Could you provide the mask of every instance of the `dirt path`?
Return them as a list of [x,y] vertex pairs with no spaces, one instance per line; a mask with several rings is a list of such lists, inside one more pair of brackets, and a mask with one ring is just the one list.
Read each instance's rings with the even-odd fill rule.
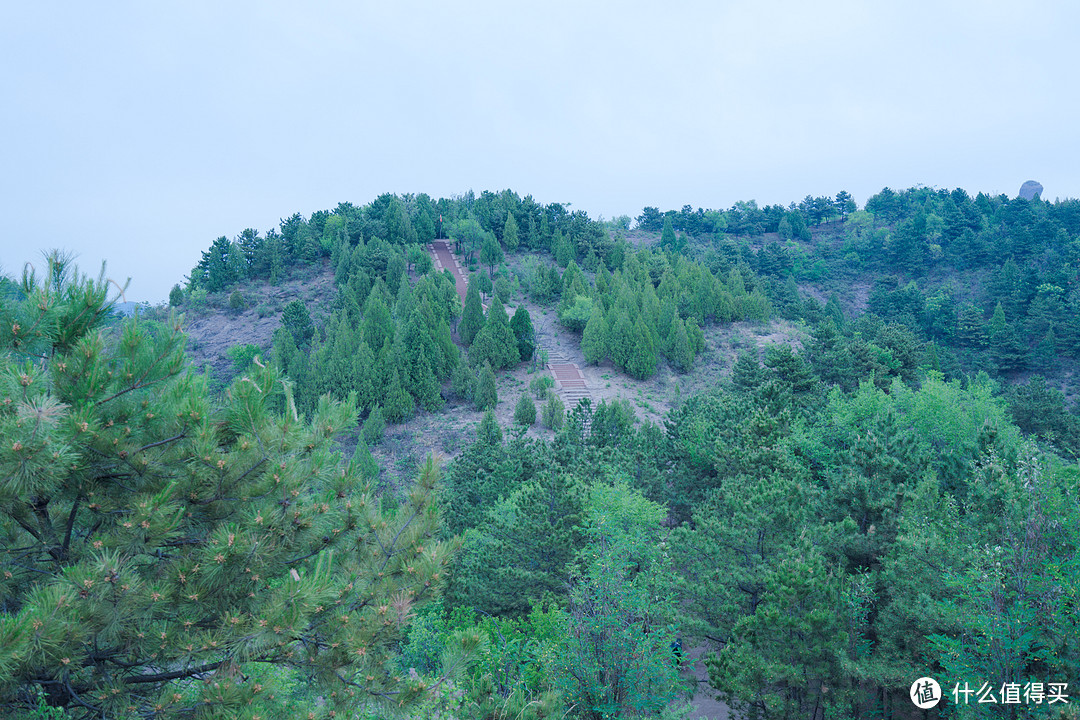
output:
[[451,271],[455,279],[456,288],[463,305],[467,291],[467,278],[460,263],[454,256],[450,249],[448,242],[444,240],[435,240],[427,246],[433,257],[436,270],[447,269]]

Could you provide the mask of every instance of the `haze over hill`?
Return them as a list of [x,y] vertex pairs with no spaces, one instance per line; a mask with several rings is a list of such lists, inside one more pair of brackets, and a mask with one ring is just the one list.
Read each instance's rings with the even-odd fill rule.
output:
[[107,258],[116,279],[133,278],[129,300],[159,302],[212,238],[254,227],[265,233],[285,215],[366,200],[386,190],[449,196],[487,189],[526,188],[544,203],[571,201],[594,217],[634,216],[644,205],[722,207],[753,198],[763,205],[848,189],[860,204],[883,187],[959,187],[1012,196],[1021,181],[1036,176],[1051,198],[1080,196],[1080,183],[1066,143],[1078,112],[1071,73],[1078,60],[1071,30],[1080,25],[1076,3],[1046,2],[1022,12],[1009,3],[742,3],[685,3],[675,6],[561,2],[531,5],[479,2],[442,6],[332,2],[296,8],[248,1],[225,4],[200,0],[173,7],[121,5],[61,7],[46,3],[8,3],[0,12],[0,88],[7,100],[0,127],[8,138],[0,187],[0,263],[11,273],[23,259],[58,244],[78,252],[88,270]]

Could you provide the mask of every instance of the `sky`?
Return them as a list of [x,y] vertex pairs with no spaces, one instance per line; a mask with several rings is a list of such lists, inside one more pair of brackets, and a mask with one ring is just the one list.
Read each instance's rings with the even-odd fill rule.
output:
[[1080,2],[770,0],[658,2],[305,2],[187,0],[182,3],[1,3],[0,12],[0,271],[12,276],[56,246],[75,252],[82,268],[95,274],[105,259],[111,279],[130,280],[126,300],[163,302],[217,236],[233,237],[249,226],[264,232],[288,215],[368,202],[386,191],[448,196],[509,188],[543,203],[566,202],[594,217],[637,216],[644,206],[726,208],[741,200],[783,204],[847,189],[861,203],[884,187],[931,186],[1014,196],[1025,179],[1040,181],[1047,199],[1080,196],[1080,144],[1077,140]]

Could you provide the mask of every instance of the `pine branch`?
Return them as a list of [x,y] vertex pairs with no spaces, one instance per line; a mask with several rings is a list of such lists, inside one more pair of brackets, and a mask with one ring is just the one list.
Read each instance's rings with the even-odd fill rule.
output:
[[181,433],[181,434],[159,441],[146,445],[138,449],[132,454],[135,455],[152,448],[176,441],[183,439],[187,437],[186,433]]
[[198,667],[181,670],[159,673],[151,675],[138,675],[124,678],[123,682],[130,684],[152,683],[185,678],[215,670],[226,662],[226,660],[221,660],[212,663],[208,663]]
[[65,538],[62,545],[61,552],[63,559],[67,557],[69,549],[76,515],[82,498],[80,493],[75,499],[66,524]]

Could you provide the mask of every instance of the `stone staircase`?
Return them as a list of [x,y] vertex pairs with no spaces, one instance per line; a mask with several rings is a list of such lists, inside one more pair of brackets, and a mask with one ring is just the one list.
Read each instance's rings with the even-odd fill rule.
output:
[[[561,350],[545,346],[544,348],[548,353],[548,369],[555,381],[555,390],[562,400],[567,411],[574,409],[582,399],[588,398],[591,402],[592,397],[585,379],[578,366],[570,361]],[[589,428],[584,428],[587,433]]]

